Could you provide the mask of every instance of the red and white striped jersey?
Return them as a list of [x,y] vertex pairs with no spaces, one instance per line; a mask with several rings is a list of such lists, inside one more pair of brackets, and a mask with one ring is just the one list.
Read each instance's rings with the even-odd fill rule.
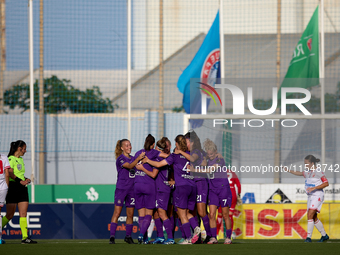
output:
[[6,181],[5,170],[5,169],[9,169],[10,167],[9,161],[6,155],[2,154],[0,154],[0,190],[8,189]]

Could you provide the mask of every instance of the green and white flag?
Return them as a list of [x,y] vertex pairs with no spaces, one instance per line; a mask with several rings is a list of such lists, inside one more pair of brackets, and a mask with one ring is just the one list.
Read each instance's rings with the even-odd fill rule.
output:
[[292,59],[289,66],[288,70],[279,90],[278,97],[281,98],[281,87],[295,87],[306,88],[314,86],[319,85],[319,42],[318,19],[318,12],[319,8],[317,7],[313,15],[301,37],[294,51]]

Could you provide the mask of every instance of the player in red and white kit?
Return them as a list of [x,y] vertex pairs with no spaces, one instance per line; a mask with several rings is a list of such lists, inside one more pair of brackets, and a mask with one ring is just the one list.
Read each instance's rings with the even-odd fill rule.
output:
[[231,206],[229,210],[229,215],[231,222],[231,228],[233,232],[234,220],[233,222],[233,217],[236,205],[237,205],[238,198],[240,197],[241,191],[241,184],[235,172],[234,172],[229,169],[228,170],[228,176],[230,187],[232,194],[232,202]]
[[320,213],[321,209],[324,199],[324,193],[323,188],[329,186],[328,181],[324,173],[320,167],[317,167],[317,163],[321,160],[315,158],[313,155],[309,155],[304,158],[305,168],[305,172],[297,172],[290,170],[287,171],[298,176],[303,176],[305,179],[305,190],[308,196],[307,205],[307,215],[308,219],[307,230],[307,237],[305,242],[312,242],[311,238],[314,227],[315,226],[321,234],[322,236],[319,242],[327,241],[329,237],[326,233],[323,225],[317,216],[317,213]]
[[[240,197],[241,191],[241,184],[235,172],[234,172],[229,169],[228,170],[228,175],[229,183],[232,194],[232,201],[231,206],[229,210],[229,215],[231,222],[231,228],[233,232],[234,221],[233,223],[233,217],[236,205],[237,205],[238,197]],[[222,210],[220,206],[218,210],[217,226],[217,230],[221,229],[223,221],[222,220]]]
[[[6,198],[7,193],[9,184],[9,171],[11,168],[7,156],[0,154],[0,212],[1,214],[1,210],[4,205]],[[2,217],[0,214],[0,244],[6,243],[2,240]]]

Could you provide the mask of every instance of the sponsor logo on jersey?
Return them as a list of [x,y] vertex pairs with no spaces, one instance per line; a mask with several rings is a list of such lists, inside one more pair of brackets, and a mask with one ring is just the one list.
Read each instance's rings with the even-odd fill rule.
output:
[[135,174],[137,176],[144,176],[147,174],[145,172],[141,171],[136,171]]

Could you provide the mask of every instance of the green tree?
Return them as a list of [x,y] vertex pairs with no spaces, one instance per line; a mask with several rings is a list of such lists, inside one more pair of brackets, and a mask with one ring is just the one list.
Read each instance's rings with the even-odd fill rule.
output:
[[[71,80],[60,79],[56,76],[52,76],[52,77],[44,79],[44,103],[45,113],[61,113],[69,110],[73,113],[113,113],[114,109],[118,108],[118,105],[113,105],[112,101],[108,98],[103,98],[99,86],[94,86],[84,91],[78,89],[71,85]],[[14,109],[17,106],[21,108],[25,111],[30,108],[30,93],[29,84],[18,84],[5,91],[4,100],[5,105],[9,105],[10,109]],[[38,79],[34,84],[34,99],[35,109],[39,110],[39,96]]]

